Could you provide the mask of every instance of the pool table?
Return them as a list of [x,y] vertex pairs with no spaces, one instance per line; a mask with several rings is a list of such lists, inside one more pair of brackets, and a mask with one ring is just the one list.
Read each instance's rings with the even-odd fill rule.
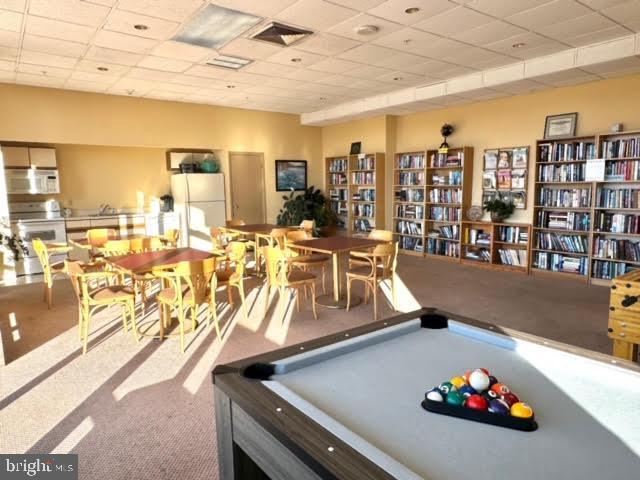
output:
[[[213,372],[215,409],[220,479],[431,479],[636,479],[640,470],[640,369],[630,362],[430,308],[423,309],[215,368]],[[477,366],[487,368],[534,408],[538,429],[530,433],[425,411],[420,405],[427,389]]]

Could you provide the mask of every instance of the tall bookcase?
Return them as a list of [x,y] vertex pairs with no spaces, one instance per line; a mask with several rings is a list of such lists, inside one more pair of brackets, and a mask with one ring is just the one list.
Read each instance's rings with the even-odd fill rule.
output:
[[437,149],[426,151],[425,219],[425,237],[424,250],[426,256],[459,261],[461,252],[460,243],[461,224],[464,213],[471,203],[472,185],[473,161],[474,151],[472,147],[449,148],[447,153],[439,153]]
[[393,215],[393,228],[399,243],[399,250],[403,253],[414,255],[423,256],[424,250],[426,202],[425,198],[426,180],[426,151],[397,153],[394,160],[393,185],[394,194]]
[[385,178],[385,153],[375,153],[371,154],[348,155],[325,158],[326,185],[331,209],[338,215],[339,223],[338,227],[352,235],[367,235],[369,231],[376,228],[381,229],[385,226],[385,216],[384,186]]
[[[611,278],[640,267],[640,132],[621,132],[551,141],[539,140],[536,146],[536,180],[531,265],[531,273],[559,275],[595,284],[609,285]],[[605,176],[603,181],[585,181],[585,172],[588,159],[605,158]]]

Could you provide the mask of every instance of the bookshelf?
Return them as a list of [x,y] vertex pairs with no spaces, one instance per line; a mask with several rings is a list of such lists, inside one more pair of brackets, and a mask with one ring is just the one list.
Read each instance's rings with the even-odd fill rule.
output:
[[338,229],[353,235],[367,235],[370,230],[377,228],[384,228],[385,213],[384,194],[384,186],[385,172],[384,167],[385,153],[375,153],[373,154],[347,155],[325,158],[326,190],[328,191],[330,208],[338,215]]
[[448,260],[459,261],[461,249],[460,240],[461,224],[464,213],[470,204],[472,189],[473,158],[474,152],[473,147],[450,148],[446,154],[438,153],[438,150],[427,150],[426,154],[425,181],[425,231],[424,246],[425,256],[439,258]]
[[496,270],[512,271],[527,274],[529,270],[529,264],[531,233],[531,225],[518,223],[498,223],[483,221],[470,221],[466,220],[462,222],[461,251],[461,263],[481,266]]
[[393,169],[393,229],[399,244],[399,251],[404,254],[423,256],[425,239],[425,220],[426,204],[425,199],[426,177],[426,151],[398,153],[395,155]]

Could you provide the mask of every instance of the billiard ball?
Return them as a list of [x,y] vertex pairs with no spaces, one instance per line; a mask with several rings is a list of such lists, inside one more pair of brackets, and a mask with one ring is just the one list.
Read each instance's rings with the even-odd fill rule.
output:
[[465,406],[468,408],[476,410],[483,411],[487,410],[489,404],[485,398],[477,394],[475,394],[470,396],[466,399]]
[[450,382],[443,382],[437,387],[443,396],[447,396],[451,391],[454,391],[458,389]]
[[[467,370],[463,376],[463,377],[466,381],[468,385],[469,383],[469,379],[472,372],[473,374],[473,371],[471,370]],[[476,370],[480,370],[486,374],[488,376],[489,376],[489,372],[488,370],[484,368],[476,369]]]
[[510,411],[509,407],[506,403],[499,399],[494,399],[489,402],[489,406],[488,408],[489,412],[498,414],[503,415],[508,415]]
[[481,391],[486,390],[489,386],[489,377],[485,372],[480,369],[476,369],[470,374],[468,383],[477,391]]
[[433,389],[429,391],[425,394],[425,398],[432,401],[438,402],[442,402],[444,401],[444,397],[443,396],[438,388],[433,388]]
[[446,397],[446,403],[453,405],[459,406],[463,404],[464,400],[464,398],[457,390],[453,390],[449,392],[449,393]]
[[508,392],[504,394],[503,394],[501,398],[510,407],[519,402],[520,401],[518,397],[513,393],[512,392]]
[[477,394],[477,392],[474,388],[470,386],[465,384],[460,388],[458,389],[459,393],[465,397],[468,397],[472,395]]
[[481,393],[481,395],[489,402],[490,402],[495,399],[499,399],[500,395],[492,390],[487,390]]
[[526,418],[524,419],[532,418],[534,413],[532,408],[528,404],[521,402],[517,402],[511,406],[510,412],[512,416],[520,418]]
[[455,377],[454,377],[449,381],[458,389],[459,389],[467,383],[465,379],[463,377],[457,376]]
[[503,395],[510,392],[510,389],[505,384],[501,383],[497,383],[492,386],[491,385],[491,390],[499,394],[499,395]]
[[490,387],[497,383],[498,383],[498,379],[495,376],[489,375],[489,385]]

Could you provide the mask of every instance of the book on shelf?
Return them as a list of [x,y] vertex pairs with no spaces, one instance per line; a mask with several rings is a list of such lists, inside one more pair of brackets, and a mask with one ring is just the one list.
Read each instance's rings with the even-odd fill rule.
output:
[[536,252],[534,257],[535,261],[534,266],[539,269],[581,275],[586,275],[588,270],[588,261],[587,257],[573,257],[568,255],[545,252]]
[[347,204],[347,202],[339,201],[331,201],[331,209],[338,215],[347,215],[348,211]]
[[397,168],[404,169],[417,169],[424,168],[425,164],[424,160],[425,158],[424,154],[401,154],[398,158]]
[[410,237],[404,236],[400,236],[398,242],[399,240],[399,248],[401,249],[419,252],[423,252],[424,250],[423,242],[421,238]]
[[375,184],[375,172],[352,172],[352,184],[359,185],[370,185]]
[[439,226],[436,230],[436,228],[430,230],[428,235],[435,238],[435,237],[447,239],[452,240],[459,240],[460,228],[458,225],[447,225],[445,226]]
[[347,180],[347,175],[344,173],[331,173],[329,176],[329,184],[334,185],[345,185],[348,183]]
[[404,202],[424,202],[425,196],[424,189],[404,189],[400,190],[396,190],[394,193],[395,201]]
[[538,182],[580,182],[585,180],[586,165],[582,163],[577,164],[552,165],[538,165]]
[[455,171],[448,174],[433,174],[431,178],[431,184],[441,186],[462,186],[462,172]]
[[640,242],[622,239],[595,237],[593,244],[593,256],[602,259],[627,260],[627,261],[638,262],[640,261]]
[[401,204],[396,206],[396,217],[401,218],[405,218],[416,219],[420,220],[424,219],[424,206],[420,205],[410,204]]
[[640,216],[636,215],[604,212],[601,211],[594,214],[594,230],[600,232],[634,234],[640,234]]
[[588,233],[590,226],[590,215],[587,213],[560,211],[550,211],[540,210],[537,215],[537,225],[542,228],[565,230],[585,231],[585,233]]
[[635,209],[640,207],[640,189],[636,188],[602,188],[598,190],[596,201],[597,208],[610,208],[614,209],[627,208]]
[[429,219],[433,221],[440,221],[457,222],[462,219],[462,209],[458,207],[431,207],[429,210]]
[[346,172],[348,167],[348,162],[347,158],[342,158],[338,159],[333,159],[329,161],[329,172]]
[[459,167],[463,166],[464,162],[464,152],[461,151],[456,153],[444,153],[432,152],[430,159],[430,168],[440,168]]
[[570,189],[543,187],[540,189],[538,201],[540,206],[575,208],[586,208],[590,207],[591,201],[591,188],[578,188]]
[[376,189],[361,189],[356,190],[352,196],[352,200],[357,201],[366,201],[375,202],[376,198]]
[[375,227],[371,225],[370,221],[367,219],[355,219],[353,222],[354,226],[354,230],[357,232],[369,232],[375,228]]
[[429,201],[433,203],[462,203],[462,188],[451,188],[443,189],[437,188],[433,188],[429,190]]
[[422,236],[423,232],[423,228],[422,223],[417,222],[405,221],[398,221],[396,224],[396,233],[403,234]]
[[427,237],[426,251],[430,254],[451,257],[459,257],[460,253],[460,247],[459,243],[455,242],[447,241],[440,238]]
[[540,162],[549,162],[578,161],[596,158],[596,146],[594,142],[574,142],[564,143],[559,142],[555,143],[543,143],[538,145],[538,157]]
[[536,247],[545,250],[552,250],[573,253],[588,253],[588,238],[583,235],[575,235],[554,233],[542,232],[537,232],[536,237]]
[[352,204],[352,212],[354,216],[363,217],[375,217],[375,204],[362,203]]
[[425,172],[411,172],[398,172],[398,184],[401,185],[413,186],[418,185],[423,185],[425,182]]
[[521,267],[526,267],[527,263],[527,251],[524,249],[499,249],[498,252],[500,259],[501,264],[505,265]]
[[472,245],[476,245],[489,246],[491,243],[491,233],[486,231],[482,229],[469,228],[466,232],[465,238],[465,242]]
[[524,227],[514,226],[498,226],[498,241],[508,243],[524,244],[525,246],[528,242],[528,229]]
[[632,265],[622,262],[617,262],[598,260],[593,261],[592,276],[595,278],[610,280],[618,276],[623,275],[639,268],[638,266]]
[[607,181],[627,181],[640,180],[640,161],[636,160],[625,160],[623,161],[616,161],[606,162],[605,167],[605,175],[604,179]]
[[329,194],[330,200],[343,201],[347,201],[348,197],[348,191],[345,187],[340,189],[331,189],[329,190]]
[[640,136],[634,138],[630,138],[613,140],[605,140],[602,144],[602,149],[605,159],[618,158],[640,157]]
[[464,251],[463,258],[470,260],[477,261],[483,263],[491,263],[491,253],[486,248],[482,248],[465,246]]
[[355,164],[355,169],[358,170],[371,170],[375,169],[375,157],[371,156],[366,156],[368,157],[361,158],[357,158]]

